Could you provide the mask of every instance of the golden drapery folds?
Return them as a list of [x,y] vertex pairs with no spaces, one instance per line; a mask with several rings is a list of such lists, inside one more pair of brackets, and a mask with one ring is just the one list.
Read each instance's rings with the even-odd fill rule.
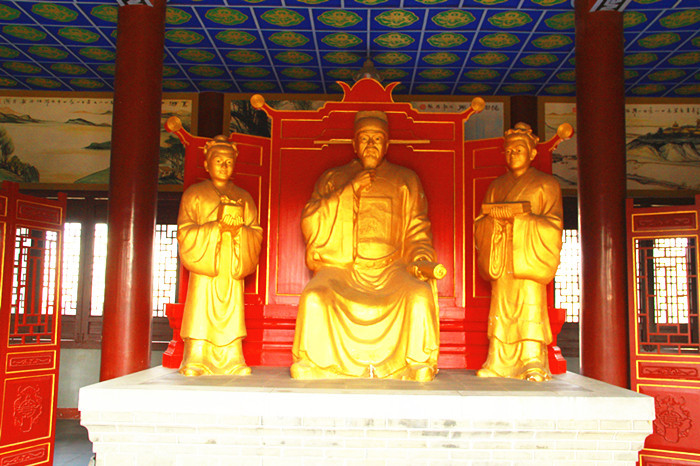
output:
[[[181,330],[181,335],[185,342],[185,353],[180,372],[191,370],[187,375],[214,374],[244,374],[250,372],[243,358],[241,343],[246,334],[244,319],[244,277],[256,270],[262,239],[262,230],[258,223],[255,203],[249,194],[229,181],[219,190],[212,181],[208,180],[191,186],[182,196],[178,221],[178,239],[181,261],[190,272],[187,296]],[[233,233],[220,226],[221,212],[242,217],[242,223],[239,229]]]
[[[529,166],[529,161],[523,175],[515,176],[512,170],[492,182],[487,191],[481,213],[475,224],[475,239],[478,252],[478,268],[482,276],[492,283],[491,303],[488,323],[489,351],[487,359],[478,376],[496,376],[537,380],[546,380],[550,377],[546,347],[552,340],[547,310],[546,285],[553,279],[559,264],[562,241],[563,216],[560,186],[556,179]],[[485,212],[490,209],[499,209],[505,206],[514,213],[510,221],[497,218]]]
[[439,349],[439,323],[435,280],[421,280],[416,277],[418,267],[410,267],[414,261],[435,261],[426,199],[417,175],[411,170],[380,160],[379,165],[371,170],[373,179],[370,185],[360,190],[353,190],[353,181],[366,169],[360,159],[325,172],[318,181],[313,193],[302,214],[302,229],[306,244],[306,263],[315,273],[301,295],[293,348],[294,363],[291,370],[293,378],[372,377],[427,381],[432,379],[437,371],[437,360]]

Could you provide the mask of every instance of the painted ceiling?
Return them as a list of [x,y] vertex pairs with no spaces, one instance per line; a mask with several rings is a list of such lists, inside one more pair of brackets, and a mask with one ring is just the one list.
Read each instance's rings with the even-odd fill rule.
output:
[[[351,81],[369,55],[386,82],[401,81],[394,94],[475,95],[530,95],[571,96],[575,93],[574,15],[570,0],[170,0],[167,7],[163,85],[164,91],[196,92],[209,90],[232,92],[340,93],[336,80]],[[113,91],[117,12],[117,1],[67,0],[46,1],[0,0],[0,89],[80,91]],[[633,0],[624,13],[626,95],[630,96],[700,97],[700,0]]]

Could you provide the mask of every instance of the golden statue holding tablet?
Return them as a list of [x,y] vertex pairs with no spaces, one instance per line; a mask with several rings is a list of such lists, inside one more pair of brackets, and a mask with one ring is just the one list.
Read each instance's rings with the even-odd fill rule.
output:
[[547,345],[553,340],[548,317],[546,286],[553,278],[559,264],[562,241],[563,215],[561,191],[558,180],[529,166],[535,157],[538,139],[527,124],[519,123],[513,129],[506,131],[504,144],[508,172],[492,182],[486,193],[481,212],[475,223],[475,240],[478,253],[478,269],[482,276],[491,282],[492,288],[488,327],[489,347],[487,360],[476,375],[484,377],[507,377],[538,381],[551,379],[548,363]]
[[179,372],[187,376],[218,374],[233,375],[246,375],[252,372],[245,363],[241,343],[246,334],[244,318],[243,278],[256,270],[263,232],[258,223],[257,209],[249,193],[237,186],[230,180],[238,153],[237,148],[223,136],[218,136],[205,145],[205,167],[211,179],[192,185],[183,193],[178,218],[178,241],[181,261],[190,272],[188,291],[182,323],[181,335],[185,343],[183,360]]

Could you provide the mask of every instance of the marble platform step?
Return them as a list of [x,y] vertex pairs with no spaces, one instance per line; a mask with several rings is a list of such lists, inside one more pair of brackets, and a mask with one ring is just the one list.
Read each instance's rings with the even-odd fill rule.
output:
[[634,465],[646,435],[651,434],[654,411],[652,398],[571,373],[559,375],[549,382],[540,383],[503,379],[481,379],[468,370],[442,370],[433,383],[369,380],[296,381],[289,378],[288,368],[254,367],[252,376],[185,378],[173,370],[159,367],[80,389],[81,422],[88,430],[99,465],[405,465],[620,465]]

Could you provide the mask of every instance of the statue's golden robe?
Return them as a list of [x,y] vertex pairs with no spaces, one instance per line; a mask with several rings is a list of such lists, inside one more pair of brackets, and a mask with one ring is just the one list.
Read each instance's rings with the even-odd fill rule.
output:
[[[181,262],[190,272],[187,296],[181,330],[182,339],[202,340],[221,348],[246,336],[244,317],[244,277],[256,270],[262,239],[262,230],[258,223],[256,206],[249,193],[229,182],[223,191],[218,192],[210,180],[190,186],[183,194],[178,219],[178,239]],[[244,223],[236,234],[222,233],[217,218],[221,195],[225,195],[239,207]]]
[[302,229],[306,244],[306,263],[315,273],[301,295],[293,348],[294,360],[307,362],[333,376],[362,377],[400,377],[403,370],[413,364],[424,364],[436,369],[439,346],[439,320],[434,283],[420,281],[408,272],[408,263],[415,260],[435,260],[425,196],[417,175],[410,170],[384,161],[376,170],[376,178],[369,188],[355,195],[350,181],[363,167],[357,159],[347,165],[328,170],[318,181],[311,199],[302,213]]
[[[544,347],[552,341],[547,309],[546,285],[553,279],[559,264],[562,241],[563,216],[560,186],[555,178],[530,167],[523,175],[517,178],[510,172],[494,180],[489,187],[483,203],[529,202],[531,211],[514,217],[513,223],[496,220],[489,216],[483,215],[477,218],[475,224],[475,240],[478,251],[478,268],[482,276],[492,283],[491,303],[488,324],[488,338],[495,338],[508,346],[527,341],[541,342]],[[517,362],[493,360],[494,356],[491,352],[485,366],[502,376],[517,377],[522,369]],[[520,355],[511,353],[516,361]]]

